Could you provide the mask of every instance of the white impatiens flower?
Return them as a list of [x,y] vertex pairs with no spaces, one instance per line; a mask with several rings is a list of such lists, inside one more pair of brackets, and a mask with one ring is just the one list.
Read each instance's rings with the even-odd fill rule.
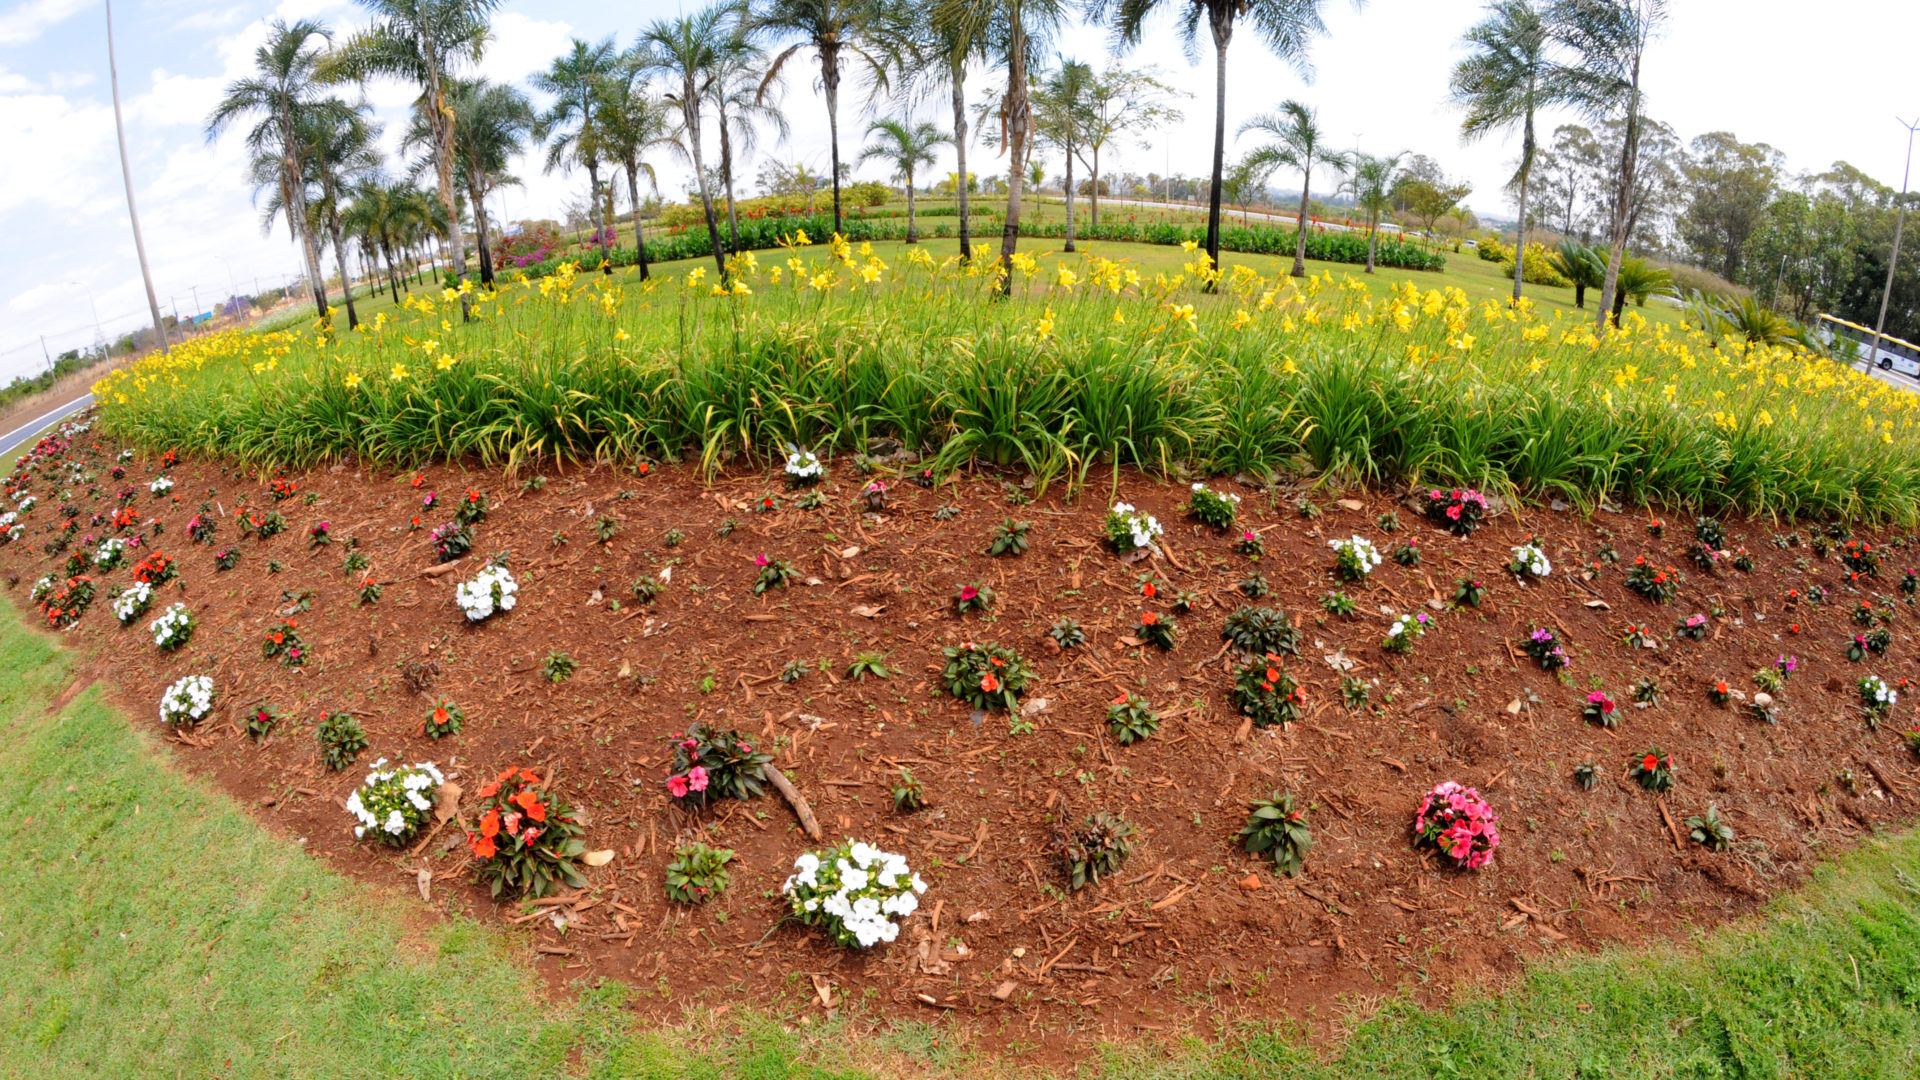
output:
[[170,686],[161,698],[159,711],[162,722],[175,726],[191,725],[204,718],[211,710],[214,696],[213,681],[208,675],[184,676]]
[[30,512],[38,503],[37,497],[29,495],[19,500],[17,506],[18,512],[24,514]]
[[363,784],[348,797],[345,807],[356,820],[355,835],[362,838],[370,831],[387,844],[404,844],[429,820],[434,803],[428,796],[437,792],[445,779],[433,762],[389,768],[386,758],[374,762]]
[[482,621],[497,613],[511,610],[517,603],[517,582],[505,566],[496,564],[487,567],[470,582],[459,583],[456,587],[456,602],[470,621]]
[[176,602],[169,607],[149,625],[155,645],[164,650],[175,649],[185,645],[192,636],[196,621],[185,604]]
[[1360,536],[1354,535],[1345,540],[1328,540],[1327,545],[1335,551],[1338,572],[1343,579],[1356,581],[1366,577],[1381,563],[1382,557],[1374,543]]
[[126,540],[116,537],[112,537],[105,540],[95,552],[92,558],[95,566],[103,570],[112,570],[124,556],[127,546]]
[[1162,535],[1162,527],[1153,515],[1140,512],[1130,504],[1117,501],[1110,509],[1105,522],[1105,533],[1110,543],[1122,553],[1148,547]]
[[18,513],[11,511],[0,513],[0,544],[4,544],[18,539],[24,532],[24,525],[18,523]]
[[149,486],[149,491],[156,495],[163,495],[172,489],[174,482],[170,477],[162,476],[153,481]]
[[788,444],[785,471],[790,478],[798,482],[809,482],[817,480],[823,475],[824,469],[818,457],[812,452]]
[[1509,570],[1518,575],[1543,578],[1549,575],[1552,569],[1550,561],[1538,541],[1531,541],[1525,544],[1511,548],[1512,558]]
[[148,582],[136,582],[113,599],[112,610],[116,618],[123,626],[131,623],[146,611],[151,601],[153,589]]
[[926,884],[913,874],[904,856],[884,851],[862,841],[849,841],[836,849],[799,855],[795,862],[795,872],[782,887],[794,914],[809,924],[824,926],[840,943],[864,948],[898,939],[900,926],[895,920],[917,912]]

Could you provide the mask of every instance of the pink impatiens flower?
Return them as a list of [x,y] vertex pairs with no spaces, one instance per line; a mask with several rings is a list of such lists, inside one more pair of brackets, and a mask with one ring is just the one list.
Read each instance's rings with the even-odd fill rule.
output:
[[763,553],[757,556],[755,560],[755,566],[763,568],[770,565],[771,560]]
[[687,785],[693,792],[701,792],[707,789],[709,781],[707,772],[703,767],[695,766],[688,773],[686,777]]
[[675,798],[683,798],[688,794],[689,788],[687,776],[675,775],[667,778],[667,786],[670,794]]

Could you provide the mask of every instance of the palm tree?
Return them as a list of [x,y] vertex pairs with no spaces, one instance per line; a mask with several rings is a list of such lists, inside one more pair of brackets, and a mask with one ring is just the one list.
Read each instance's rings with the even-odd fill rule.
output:
[[956,156],[956,187],[958,240],[961,261],[972,262],[967,151],[969,138],[965,90],[966,65],[984,55],[983,38],[972,32],[967,25],[933,19],[916,21],[918,32],[913,53],[920,60],[910,74],[929,89],[943,85],[949,93],[953,115],[953,135],[951,140]]
[[267,40],[255,52],[255,74],[229,84],[205,127],[210,142],[243,117],[256,121],[244,139],[252,155],[277,161],[276,186],[285,207],[289,231],[303,252],[318,314],[323,323],[330,316],[319,254],[306,206],[307,168],[299,128],[314,112],[339,106],[318,76],[330,34],[320,24],[303,20],[290,25],[277,18],[270,23]]
[[357,108],[331,109],[320,111],[302,129],[308,143],[307,160],[320,197],[313,210],[324,223],[334,250],[351,330],[359,326],[353,295],[342,224],[343,203],[354,180],[378,171],[381,161],[375,142],[381,129],[366,118],[371,108],[363,105]]
[[1618,267],[1615,293],[1611,313],[1612,322],[1617,326],[1627,301],[1632,300],[1636,306],[1644,306],[1650,296],[1678,297],[1678,293],[1674,286],[1671,272],[1641,257],[1625,256]]
[[1473,51],[1455,66],[1450,82],[1452,101],[1467,111],[1462,127],[1463,137],[1468,142],[1519,126],[1522,132],[1521,159],[1509,186],[1517,187],[1519,219],[1512,300],[1520,301],[1524,275],[1529,184],[1536,157],[1535,116],[1537,109],[1564,97],[1560,67],[1549,58],[1547,26],[1531,0],[1492,0],[1486,18],[1469,30],[1464,41]]
[[1666,0],[1552,0],[1544,15],[1550,37],[1571,52],[1577,60],[1565,72],[1567,100],[1596,120],[1615,115],[1625,118],[1610,227],[1608,259],[1596,324],[1603,327],[1612,309],[1627,237],[1643,115],[1642,64],[1646,50],[1666,20]]
[[1596,248],[1584,245],[1571,238],[1563,238],[1555,251],[1548,256],[1548,266],[1571,283],[1575,291],[1576,308],[1583,308],[1586,291],[1590,288],[1601,288],[1606,276],[1607,262]]
[[554,104],[538,118],[533,132],[537,138],[549,145],[545,168],[548,172],[577,163],[585,167],[590,181],[590,215],[604,273],[612,273],[606,223],[603,219],[598,169],[605,151],[597,130],[594,108],[601,84],[617,75],[617,54],[612,37],[593,45],[575,38],[570,53],[555,59],[548,71],[535,74],[530,81],[535,88],[555,96]]
[[1082,150],[1089,94],[1096,79],[1091,67],[1083,62],[1064,59],[1060,68],[1048,74],[1035,97],[1036,117],[1036,137],[1062,150],[1066,158],[1063,188],[1065,203],[1065,252],[1075,252],[1073,208],[1073,168],[1076,155]]
[[702,152],[700,120],[710,83],[727,56],[746,46],[732,24],[732,10],[716,4],[691,15],[653,21],[640,35],[638,46],[642,51],[641,71],[665,75],[669,83],[662,101],[680,113],[680,125],[674,144],[692,163],[716,264],[724,278],[726,265],[714,211],[711,187]]
[[1179,29],[1190,56],[1194,54],[1199,29],[1204,24],[1210,29],[1216,57],[1216,110],[1206,246],[1210,260],[1218,267],[1221,181],[1225,167],[1227,84],[1227,52],[1237,22],[1248,21],[1274,54],[1307,78],[1313,72],[1306,52],[1312,39],[1326,31],[1321,12],[1323,0],[1089,0],[1088,14],[1095,21],[1110,22],[1120,44],[1138,46],[1149,18],[1164,10],[1178,9]]
[[395,304],[399,303],[399,285],[393,257],[393,249],[401,230],[400,217],[403,192],[412,189],[391,182],[383,176],[376,174],[361,177],[351,191],[351,201],[342,214],[344,224],[362,238],[363,245],[370,254],[376,253],[385,264],[390,295]]
[[878,136],[878,140],[863,149],[858,160],[863,163],[870,160],[883,160],[894,167],[894,175],[903,178],[907,193],[907,228],[905,242],[909,244],[917,243],[915,209],[915,173],[920,166],[931,166],[936,160],[932,148],[953,141],[932,124],[924,121],[915,123],[907,119],[880,119],[871,124],[868,133],[870,138]]
[[1305,230],[1312,171],[1317,167],[1345,174],[1352,166],[1351,155],[1328,148],[1314,112],[1298,101],[1289,100],[1282,103],[1279,111],[1258,116],[1243,125],[1239,132],[1258,131],[1271,137],[1276,141],[1249,154],[1249,162],[1264,175],[1283,167],[1299,171],[1302,176],[1302,187],[1296,226],[1296,250],[1290,275],[1304,278]]
[[1405,151],[1389,156],[1375,156],[1356,152],[1349,179],[1340,189],[1352,196],[1358,206],[1367,216],[1369,240],[1365,273],[1375,273],[1378,229],[1382,215],[1392,206],[1392,192],[1400,164],[1406,155]]
[[887,88],[890,69],[899,66],[902,46],[894,31],[894,13],[888,9],[888,0],[756,0],[743,22],[743,31],[749,35],[794,41],[768,64],[761,86],[761,94],[778,78],[786,62],[803,50],[812,49],[819,64],[820,83],[828,110],[835,232],[842,229],[841,164],[838,136],[838,109],[840,84],[850,61],[859,63],[877,91]]
[[620,166],[627,176],[640,280],[650,277],[645,248],[638,178],[644,172],[656,193],[658,189],[656,171],[643,158],[650,150],[669,144],[666,113],[660,102],[646,94],[645,55],[636,48],[620,55],[614,73],[600,84],[596,109],[601,143],[609,161]]
[[729,251],[738,251],[738,227],[734,188],[735,180],[736,149],[742,154],[751,152],[756,145],[760,128],[764,126],[773,130],[782,141],[789,135],[789,126],[782,112],[763,90],[765,83],[765,53],[746,39],[738,48],[727,50],[715,70],[708,95],[714,107],[720,139],[720,178],[724,189],[729,227]]
[[454,186],[456,117],[447,99],[447,87],[460,65],[479,61],[490,33],[489,16],[501,0],[359,0],[375,16],[371,25],[346,42],[335,56],[328,58],[327,75],[340,81],[362,81],[379,74],[419,86],[424,111],[431,121],[434,166],[455,276],[462,279],[467,271],[465,246]]
[[[449,98],[454,114],[455,147],[458,178],[463,182],[472,207],[482,279],[490,288],[494,283],[490,225],[485,209],[488,196],[501,187],[520,183],[506,171],[511,160],[522,152],[535,127],[537,118],[528,97],[515,87],[479,79],[453,82]],[[408,133],[411,141],[418,130],[423,134],[431,128],[416,111],[414,128]]]

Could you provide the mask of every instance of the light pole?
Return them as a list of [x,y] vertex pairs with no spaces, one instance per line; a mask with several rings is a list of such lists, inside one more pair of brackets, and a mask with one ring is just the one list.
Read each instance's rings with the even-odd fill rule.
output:
[[169,352],[169,341],[161,319],[140,230],[129,166],[117,84],[117,66],[114,55],[110,0],[106,0],[105,9],[110,75],[118,142],[131,224],[155,333],[163,353]]
[[1886,281],[1871,346],[1866,359],[1867,369],[1870,373],[1877,362],[1877,354],[1882,338],[1902,240],[1913,145],[1916,130],[1920,128],[1920,121],[1911,124],[1896,117],[1896,121],[1909,131],[1909,139],[1903,175],[1903,180],[1896,222],[1896,228]]

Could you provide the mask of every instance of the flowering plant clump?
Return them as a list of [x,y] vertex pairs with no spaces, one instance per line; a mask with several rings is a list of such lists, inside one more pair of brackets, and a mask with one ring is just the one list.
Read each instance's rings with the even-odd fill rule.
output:
[[1276,791],[1270,799],[1254,801],[1251,805],[1247,821],[1239,835],[1247,852],[1256,855],[1265,854],[1272,858],[1276,872],[1296,875],[1303,871],[1305,857],[1313,843],[1311,831],[1305,821],[1304,811],[1299,808],[1292,793]]
[[1423,510],[1427,518],[1461,538],[1470,536],[1487,517],[1488,505],[1484,495],[1471,488],[1446,491],[1431,489],[1426,493]]
[[455,508],[455,522],[463,526],[470,526],[484,521],[489,511],[489,505],[486,495],[479,490],[469,488]]
[[1679,574],[1671,567],[1660,567],[1648,562],[1644,556],[1637,556],[1626,574],[1625,583],[1629,589],[1656,603],[1666,603],[1676,596],[1681,579]]
[[1623,631],[1622,643],[1629,648],[1659,649],[1659,640],[1657,634],[1648,625],[1628,623]]
[[919,897],[928,886],[910,868],[904,856],[887,852],[863,842],[851,840],[820,852],[803,853],[795,860],[795,872],[781,887],[793,914],[806,924],[821,927],[839,944],[864,948],[897,939],[900,927],[893,919],[910,917],[919,907]]
[[1630,766],[1629,775],[1646,790],[1658,793],[1670,790],[1674,786],[1673,763],[1670,757],[1661,753],[1657,748],[1651,748]]
[[1119,815],[1101,810],[1085,818],[1079,827],[1057,826],[1050,842],[1054,852],[1067,872],[1071,890],[1078,890],[1116,872],[1131,853],[1136,828]]
[[1570,660],[1552,630],[1543,627],[1532,630],[1525,645],[1525,651],[1540,664],[1542,670],[1551,672],[1563,669],[1570,666]]
[[223,572],[231,570],[236,566],[241,554],[238,548],[229,545],[217,551],[214,556],[214,564],[217,571]]
[[1495,812],[1477,790],[1446,780],[1437,785],[1424,796],[1413,823],[1416,845],[1435,849],[1463,869],[1477,869],[1489,864],[1500,841]]
[[1709,623],[1708,617],[1703,614],[1696,613],[1685,617],[1675,624],[1675,631],[1677,636],[1698,642],[1705,640]]
[[16,512],[10,511],[0,514],[0,547],[17,539],[24,534],[25,526],[20,523]]
[[[1920,590],[1920,573],[1914,569],[1908,568],[1902,572],[1902,576],[1899,586],[1899,591],[1904,595],[1910,598],[1914,597]],[[0,524],[4,524],[6,520],[5,516],[0,516]]]
[[481,622],[498,613],[512,610],[517,604],[518,583],[506,566],[500,563],[491,563],[471,581],[457,584],[454,599],[469,621]]
[[777,512],[781,506],[780,501],[776,496],[769,494],[764,496],[754,504],[754,513],[770,513]]
[[588,884],[574,862],[586,849],[579,837],[584,830],[565,803],[542,792],[539,774],[528,768],[509,768],[478,789],[477,827],[466,832],[470,851],[480,862],[479,870],[496,898],[507,888],[537,898],[552,892],[559,883],[578,888]]
[[155,497],[163,497],[174,487],[174,481],[169,477],[161,476],[150,483],[149,490]]
[[316,737],[326,766],[332,770],[341,770],[352,764],[360,752],[366,748],[368,741],[360,723],[350,713],[336,712],[325,716],[316,728]]
[[1241,666],[1236,671],[1234,700],[1241,713],[1250,718],[1256,727],[1290,723],[1301,719],[1307,692],[1283,667],[1281,659],[1277,654],[1270,653]]
[[724,893],[730,882],[730,875],[724,867],[736,857],[732,849],[715,849],[697,841],[675,848],[672,860],[666,865],[663,881],[668,900],[691,904],[703,903]]
[[1602,691],[1596,690],[1589,693],[1582,709],[1582,717],[1589,722],[1611,729],[1617,727],[1616,702]]
[[1695,537],[1706,547],[1717,550],[1725,547],[1727,538],[1723,524],[1715,518],[1708,516],[1697,517],[1694,526]]
[[217,529],[217,520],[207,513],[197,514],[187,523],[188,536],[191,542],[198,543],[210,543]]
[[307,655],[307,650],[299,634],[296,622],[291,619],[283,619],[263,635],[262,654],[265,659],[279,659],[284,666],[295,667],[303,665]]
[[1392,551],[1392,555],[1395,562],[1402,566],[1411,568],[1419,566],[1423,558],[1416,539],[1409,537],[1406,541],[1394,547]]
[[162,722],[175,727],[190,726],[205,718],[211,711],[215,695],[211,677],[202,675],[184,676],[172,684],[162,696],[159,705],[159,715]]
[[1710,701],[1715,704],[1724,706],[1732,699],[1733,691],[1727,680],[1719,680],[1709,687],[1708,694]]
[[437,740],[460,732],[464,723],[464,711],[450,698],[441,698],[435,704],[424,723],[423,730],[426,735]]
[[1880,556],[1871,543],[1858,540],[1849,540],[1841,548],[1840,557],[1843,564],[1856,576],[1866,574],[1877,574],[1880,560]]
[[1321,608],[1329,614],[1347,617],[1355,615],[1358,606],[1355,600],[1345,591],[1330,591],[1323,595],[1320,602]]
[[1204,524],[1223,531],[1235,525],[1240,499],[1237,494],[1215,492],[1203,483],[1193,483],[1186,511]]
[[788,445],[784,470],[789,484],[796,487],[809,486],[820,481],[824,475],[824,468],[818,457],[813,452]]
[[115,617],[122,626],[129,625],[149,609],[153,593],[153,587],[143,582],[136,582],[113,598],[112,610]]
[[1470,578],[1458,578],[1456,582],[1456,590],[1453,601],[1458,605],[1478,608],[1489,594],[1489,590],[1481,580]]
[[1745,547],[1741,547],[1733,553],[1731,564],[1738,572],[1750,574],[1755,571],[1755,563],[1750,552]]
[[755,558],[755,565],[760,569],[752,591],[756,595],[761,595],[773,588],[788,586],[795,573],[791,565],[785,560],[772,559],[763,553]]
[[163,651],[172,651],[184,646],[190,641],[197,622],[185,604],[176,602],[170,606],[150,624],[149,628],[153,635],[155,645]]
[[1367,539],[1355,535],[1345,540],[1330,540],[1326,543],[1334,550],[1336,558],[1336,574],[1342,580],[1356,582],[1365,579],[1382,560],[1376,547]]
[[1883,679],[1876,675],[1867,675],[1858,680],[1857,687],[1863,707],[1878,718],[1884,718],[1898,701],[1898,692],[1890,687]]
[[271,705],[263,703],[255,707],[247,718],[245,726],[249,735],[256,739],[264,739],[279,723],[279,715]]
[[471,550],[473,539],[471,529],[456,522],[447,522],[432,530],[430,536],[437,562],[444,563],[463,557]]
[[716,798],[748,799],[763,796],[767,782],[766,768],[773,755],[756,751],[740,732],[696,723],[684,735],[676,736],[672,762],[666,782],[669,795],[682,805],[699,807]]
[[111,571],[120,565],[124,558],[127,547],[126,541],[117,537],[112,537],[103,541],[93,555],[93,564],[98,570]]
[[1252,530],[1245,530],[1235,542],[1234,549],[1238,554],[1257,560],[1264,554],[1264,544],[1260,536]]
[[992,643],[983,645],[968,642],[943,649],[945,664],[941,677],[948,693],[978,709],[1003,708],[1010,712],[1016,709],[1018,696],[1025,691],[1033,676],[1030,668],[1014,650]]
[[1416,640],[1425,633],[1430,624],[1430,618],[1425,612],[1414,614],[1396,616],[1383,639],[1381,647],[1386,651],[1398,654],[1403,654],[1411,650]]
[[1162,527],[1154,516],[1136,511],[1134,507],[1124,502],[1116,502],[1110,509],[1105,519],[1103,533],[1108,542],[1121,554],[1150,547],[1162,534]]
[[330,522],[322,520],[309,527],[307,534],[308,536],[310,549],[330,544],[332,540]]
[[1852,613],[1853,621],[1862,626],[1870,628],[1876,624],[1877,615],[1871,603],[1862,599]]
[[955,594],[954,603],[956,612],[962,616],[970,612],[985,612],[990,609],[997,596],[991,586],[977,582],[973,582],[961,587]]
[[1124,746],[1144,739],[1157,732],[1160,725],[1160,716],[1145,699],[1130,693],[1121,695],[1108,704],[1107,721],[1110,731],[1118,742]]
[[277,511],[269,511],[263,514],[257,512],[249,513],[245,519],[248,530],[260,539],[266,539],[285,531],[286,523],[284,516]]
[[272,480],[269,486],[271,497],[276,501],[282,501],[293,496],[297,489],[292,482],[283,478]]
[[862,490],[861,495],[869,511],[873,513],[879,513],[885,510],[887,501],[888,486],[885,481],[876,479],[866,484]]
[[1153,645],[1163,651],[1172,651],[1177,643],[1177,631],[1171,620],[1163,617],[1157,613],[1149,611],[1142,614],[1139,625],[1135,631],[1136,637],[1142,642]]
[[1551,573],[1551,564],[1539,542],[1531,539],[1526,542],[1511,549],[1512,559],[1507,569],[1517,576],[1522,578],[1543,579]]
[[51,583],[40,601],[40,608],[49,626],[55,629],[62,629],[73,624],[85,613],[95,595],[95,587],[91,578],[84,575],[76,575]]
[[346,808],[359,823],[354,830],[357,839],[371,831],[384,843],[393,846],[405,845],[432,816],[435,796],[444,782],[444,777],[432,762],[387,768],[387,759],[381,758],[375,762],[362,785],[347,798]]

